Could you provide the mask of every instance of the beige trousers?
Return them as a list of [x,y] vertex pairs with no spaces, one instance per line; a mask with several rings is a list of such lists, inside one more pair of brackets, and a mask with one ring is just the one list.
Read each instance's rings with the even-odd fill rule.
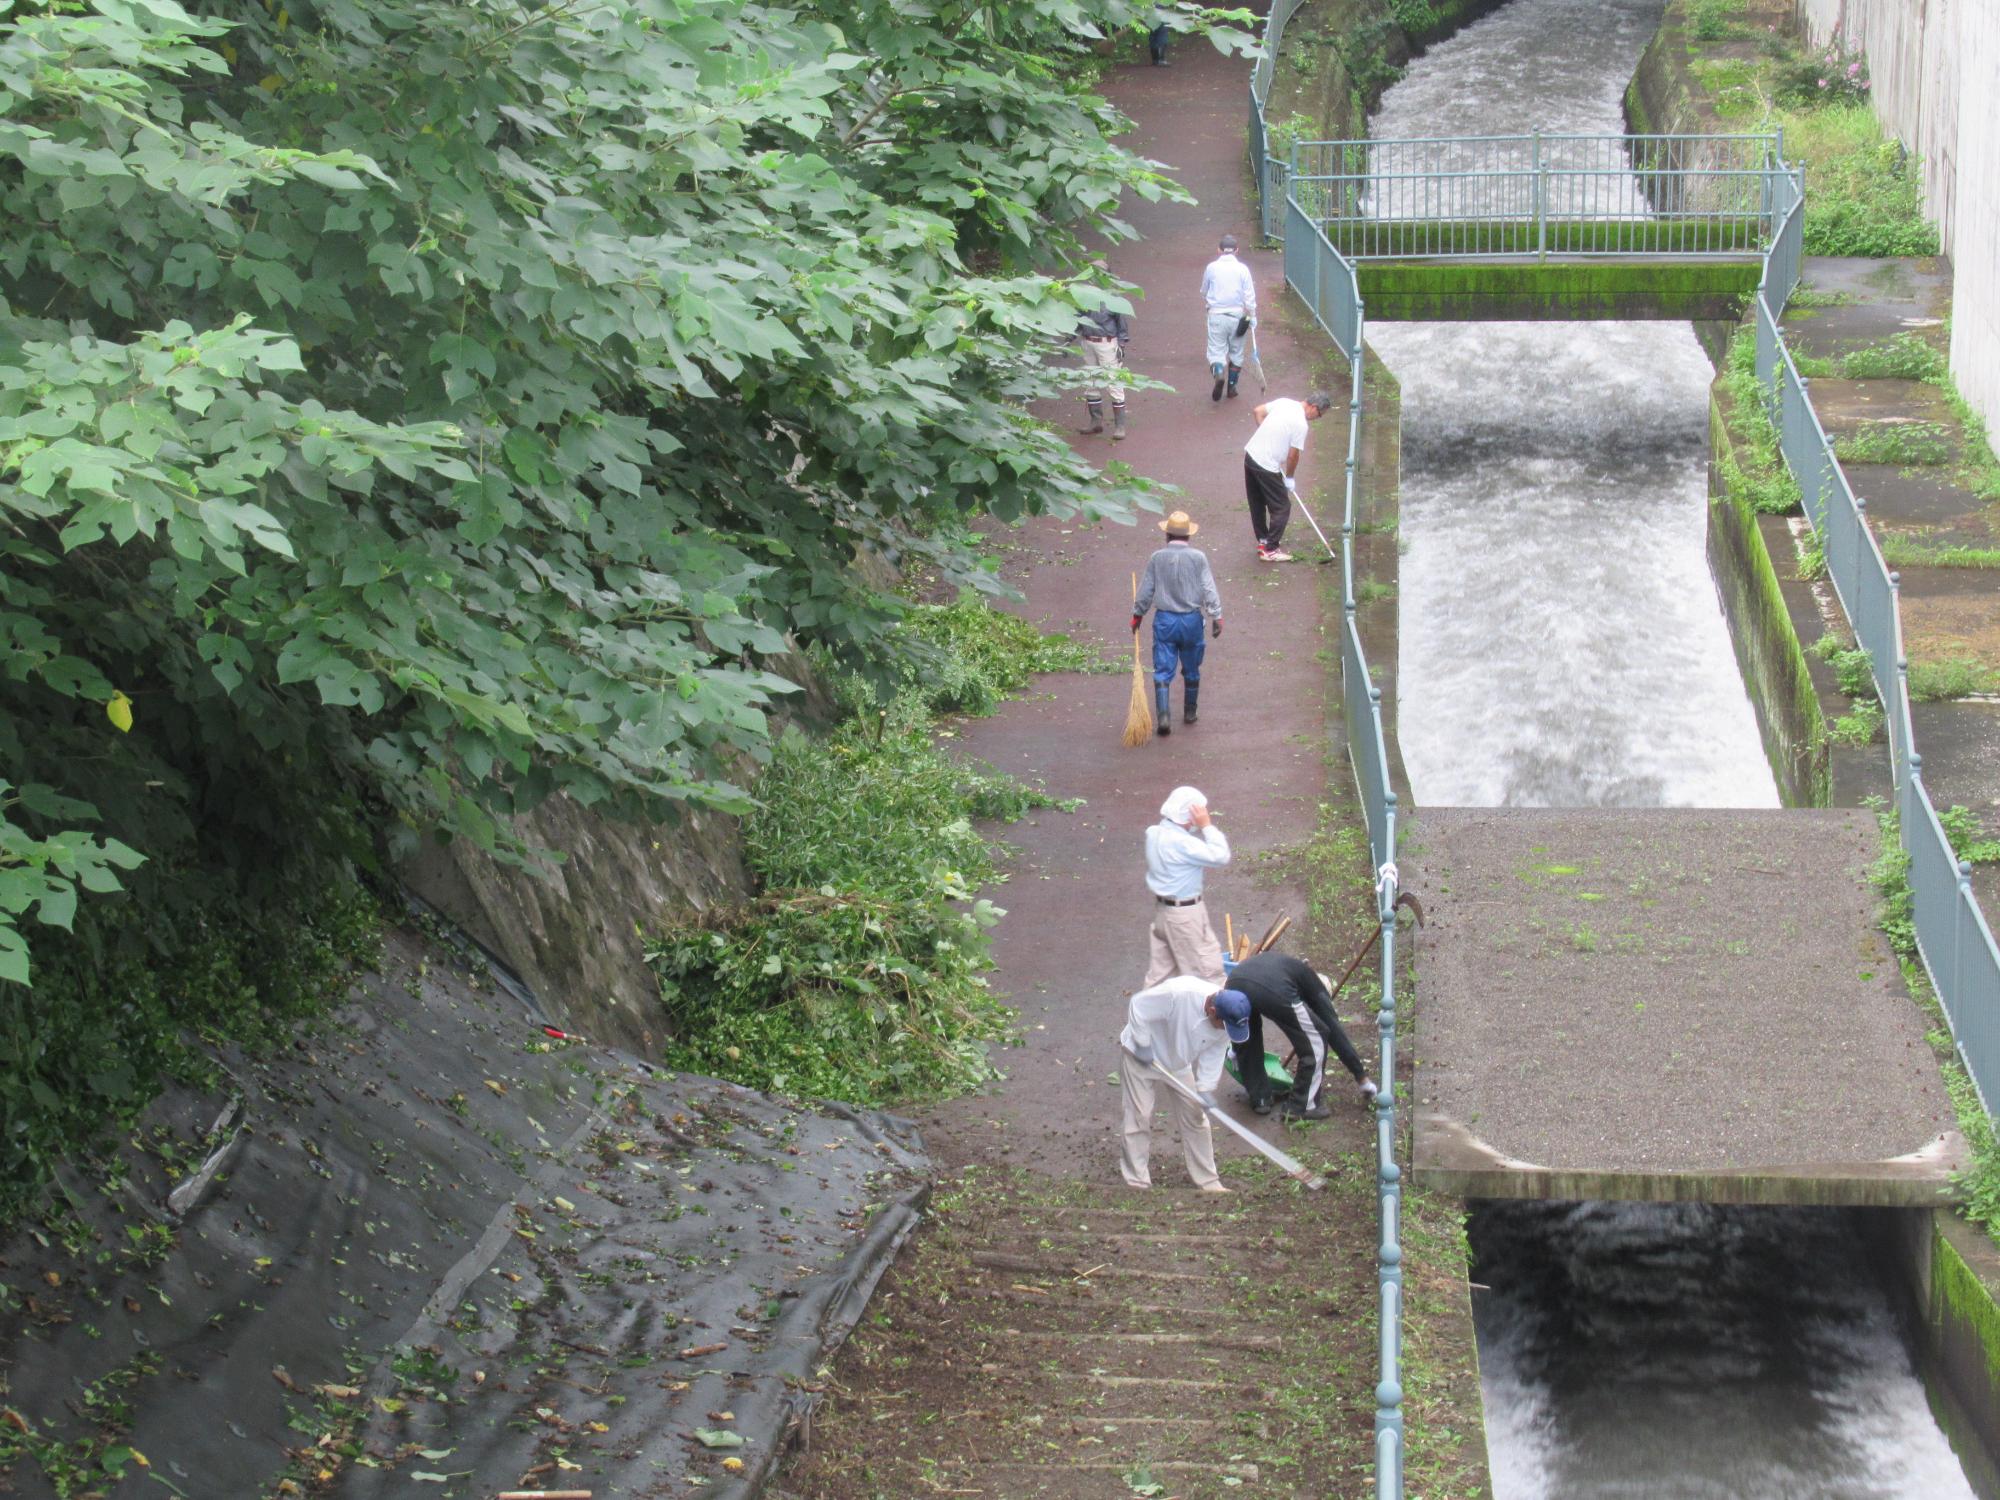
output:
[[[1083,338],[1081,342],[1083,361],[1088,369],[1116,369],[1124,363],[1123,349],[1114,338]],[[1087,401],[1102,400],[1107,385],[1113,407],[1122,406],[1125,401],[1124,386],[1106,383],[1087,386],[1083,393]]]
[[[1211,1129],[1206,1113],[1199,1106],[1159,1082],[1151,1068],[1137,1063],[1120,1047],[1123,1106],[1121,1170],[1125,1184],[1139,1189],[1151,1185],[1149,1170],[1150,1141],[1156,1088],[1163,1092],[1174,1115],[1182,1145],[1188,1175],[1195,1186],[1203,1189],[1219,1182],[1214,1157]],[[1192,1090],[1195,1084],[1191,1073],[1184,1070],[1173,1075]]]
[[1221,987],[1224,979],[1221,945],[1212,928],[1204,902],[1189,906],[1167,906],[1155,901],[1155,913],[1150,932],[1149,964],[1142,988],[1149,988],[1178,974],[1199,977]]

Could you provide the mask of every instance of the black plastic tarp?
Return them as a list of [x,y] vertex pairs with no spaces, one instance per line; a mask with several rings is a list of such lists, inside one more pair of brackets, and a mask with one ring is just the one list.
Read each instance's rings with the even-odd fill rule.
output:
[[[474,987],[406,933],[335,1024],[273,1059],[235,1063],[237,1099],[170,1097],[136,1143],[123,1187],[72,1185],[77,1210],[12,1237],[0,1257],[0,1278],[13,1290],[0,1332],[9,1388],[0,1402],[17,1448],[63,1443],[74,1494],[174,1494],[218,1500],[274,1495],[484,1497],[506,1489],[589,1490],[595,1498],[755,1494],[827,1350],[845,1335],[917,1215],[926,1164],[912,1129],[882,1114],[794,1105],[711,1079],[654,1073],[619,1053],[546,1039],[516,996]],[[55,1494],[50,1465],[22,1452],[0,1478],[20,1495]]]

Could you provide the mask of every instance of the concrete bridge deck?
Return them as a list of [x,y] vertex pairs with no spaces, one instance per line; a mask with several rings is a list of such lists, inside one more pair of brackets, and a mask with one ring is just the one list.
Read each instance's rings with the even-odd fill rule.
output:
[[1966,1155],[1923,1025],[1875,919],[1875,899],[1865,875],[1879,848],[1874,817],[1859,810],[1424,809],[1410,821],[1401,861],[1404,885],[1425,901],[1429,925],[1414,941],[1416,1044],[1414,1166],[1418,1183],[1471,1197],[1886,1205],[1933,1205]]

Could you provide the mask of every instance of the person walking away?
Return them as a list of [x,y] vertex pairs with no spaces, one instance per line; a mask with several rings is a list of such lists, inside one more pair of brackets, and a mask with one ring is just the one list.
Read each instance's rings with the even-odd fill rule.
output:
[[1206,616],[1215,640],[1222,636],[1222,607],[1208,558],[1189,541],[1199,528],[1184,511],[1176,511],[1158,524],[1168,541],[1149,558],[1133,607],[1131,627],[1135,635],[1148,608],[1154,610],[1153,661],[1157,732],[1161,737],[1171,733],[1169,704],[1171,684],[1178,669],[1183,679],[1184,723],[1197,723],[1201,665],[1204,658],[1203,621]]
[[1238,1072],[1255,1113],[1263,1116],[1272,1108],[1272,1088],[1264,1067],[1263,1022],[1268,1019],[1284,1034],[1295,1055],[1293,1089],[1279,1104],[1282,1114],[1311,1121],[1330,1117],[1323,1095],[1325,1057],[1328,1044],[1360,1086],[1362,1102],[1372,1104],[1378,1091],[1334,1012],[1328,979],[1294,956],[1268,951],[1236,963],[1226,982],[1250,1000],[1251,1012],[1245,1041],[1236,1046]]
[[1218,257],[1206,266],[1200,288],[1207,310],[1206,354],[1213,380],[1211,400],[1237,396],[1247,337],[1256,320],[1256,297],[1252,273],[1236,256],[1236,236],[1227,233],[1220,238]]
[[1252,414],[1259,425],[1243,451],[1246,495],[1260,560],[1278,562],[1293,560],[1280,546],[1290,515],[1296,472],[1307,439],[1308,425],[1329,411],[1332,399],[1321,391],[1300,400],[1279,398],[1255,407]]
[[[1095,375],[1096,371],[1121,368],[1124,364],[1130,335],[1130,321],[1127,315],[1102,308],[1081,313],[1075,333],[1081,344],[1085,366]],[[1085,436],[1104,433],[1103,411],[1104,386],[1108,384],[1113,417],[1112,440],[1123,441],[1126,435],[1125,393],[1122,385],[1106,381],[1086,388],[1084,395],[1089,423],[1080,430]]]
[[1168,66],[1168,50],[1171,28],[1164,19],[1160,19],[1156,11],[1156,22],[1149,34],[1149,49],[1153,66],[1158,67]]
[[1221,948],[1207,913],[1202,889],[1206,869],[1226,867],[1232,857],[1227,838],[1212,820],[1204,794],[1192,786],[1176,787],[1161,807],[1159,821],[1145,834],[1146,882],[1156,905],[1149,933],[1149,961],[1144,985],[1151,987],[1174,975],[1195,976],[1219,988],[1224,978]]
[[1202,1105],[1168,1089],[1189,1177],[1198,1189],[1226,1193],[1215,1167],[1211,1130],[1204,1105],[1213,1108],[1227,1046],[1248,1036],[1249,1003],[1244,994],[1184,975],[1147,987],[1130,998],[1126,1023],[1121,1033],[1120,1077],[1123,1100],[1120,1173],[1128,1187],[1150,1188],[1149,1160],[1157,1066],[1201,1096]]

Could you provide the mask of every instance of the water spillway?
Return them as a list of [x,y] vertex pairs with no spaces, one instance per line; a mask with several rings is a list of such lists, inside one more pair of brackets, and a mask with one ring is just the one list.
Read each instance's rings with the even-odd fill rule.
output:
[[[1419,816],[1428,807],[1773,808],[1779,802],[1705,557],[1707,390],[1713,371],[1688,326],[1667,324],[1375,324],[1368,338],[1403,386],[1399,581],[1398,734]],[[1472,1215],[1476,1321],[1498,1500],[1856,1500],[1863,1495],[1962,1500],[1972,1492],[1929,1411],[1890,1292],[1839,1210],[1726,1208],[1697,1204],[1481,1204]],[[1620,132],[1625,83],[1661,16],[1662,0],[1518,0],[1426,54],[1386,96],[1369,132],[1377,139]]]

